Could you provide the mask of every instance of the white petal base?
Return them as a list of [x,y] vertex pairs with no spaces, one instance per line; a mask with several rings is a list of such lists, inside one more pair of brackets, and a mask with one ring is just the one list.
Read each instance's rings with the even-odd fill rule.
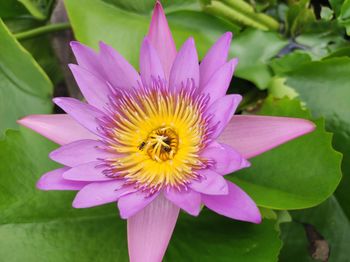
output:
[[166,199],[161,193],[156,199],[137,214],[127,220],[128,240],[128,245],[130,262],[161,262],[169,242],[177,220],[179,212],[179,208]]

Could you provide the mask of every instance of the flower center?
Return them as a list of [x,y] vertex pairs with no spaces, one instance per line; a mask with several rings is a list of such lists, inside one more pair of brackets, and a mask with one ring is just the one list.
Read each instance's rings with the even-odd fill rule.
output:
[[101,132],[105,138],[107,149],[116,153],[119,158],[106,160],[108,168],[105,172],[107,176],[124,179],[128,183],[152,193],[165,187],[185,187],[193,179],[198,177],[197,170],[205,168],[208,162],[200,157],[200,152],[209,141],[210,131],[209,124],[210,116],[205,115],[208,99],[205,95],[197,95],[191,86],[184,86],[181,91],[170,91],[162,81],[155,81],[151,87],[143,87],[133,91],[117,93],[115,97],[111,97],[110,116],[106,119],[101,119]]
[[174,158],[175,153],[176,154],[178,146],[178,136],[172,128],[168,127],[163,127],[156,129],[150,133],[146,140],[140,144],[139,149],[141,151],[146,151],[151,158],[157,162],[166,161]]

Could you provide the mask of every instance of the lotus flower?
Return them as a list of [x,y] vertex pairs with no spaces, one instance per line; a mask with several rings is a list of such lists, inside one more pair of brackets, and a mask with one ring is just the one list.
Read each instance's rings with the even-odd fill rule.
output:
[[154,10],[149,32],[143,41],[140,56],[140,74],[135,70],[122,56],[109,46],[101,42],[99,53],[77,42],[70,43],[79,65],[70,65],[71,70],[85,98],[87,103],[71,98],[55,98],[54,102],[68,114],[50,115],[32,115],[19,120],[20,124],[32,129],[62,146],[50,154],[51,159],[65,166],[44,174],[36,186],[43,190],[78,190],[73,203],[74,208],[86,208],[117,201],[121,217],[127,219],[129,256],[132,262],[161,262],[175,226],[180,209],[194,216],[199,215],[202,204],[217,213],[237,220],[260,223],[261,216],[255,203],[241,188],[225,179],[225,175],[249,166],[248,159],[283,143],[313,130],[314,126],[311,122],[301,119],[244,115],[232,116],[241,100],[241,95],[226,95],[238,59],[227,60],[231,39],[231,33],[224,34],[208,52],[199,65],[194,39],[190,37],[177,53],[161,4],[157,2]]

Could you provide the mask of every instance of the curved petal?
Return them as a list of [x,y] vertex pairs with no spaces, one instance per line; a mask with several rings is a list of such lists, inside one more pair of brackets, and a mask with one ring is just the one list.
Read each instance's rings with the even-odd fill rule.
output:
[[174,41],[170,30],[162,7],[159,1],[157,1],[154,8],[151,22],[148,34],[149,40],[156,50],[162,64],[166,79],[169,79],[171,68],[176,56],[176,49]]
[[229,174],[236,171],[250,166],[250,163],[244,158],[235,150],[231,147],[227,145],[218,143],[211,143],[208,147],[204,149],[200,156],[206,159],[213,160],[214,162],[213,166],[209,167],[217,173],[223,175]]
[[233,74],[235,68],[238,62],[237,58],[232,60],[228,62],[223,65],[215,72],[207,83],[203,88],[201,92],[205,94],[209,94],[211,103],[224,96],[225,96],[226,93],[231,81]]
[[146,193],[141,191],[136,191],[136,192],[126,195],[120,198],[118,202],[118,207],[120,212],[120,216],[125,219],[126,219],[134,215],[138,212],[145,207],[157,197],[159,193],[157,192],[150,196]]
[[115,88],[122,88],[124,89],[137,88],[141,82],[139,74],[127,60],[115,50],[110,46],[100,41],[100,49],[101,63],[106,73],[107,78],[109,83]]
[[165,79],[163,68],[156,51],[152,45],[147,37],[146,36],[142,44],[140,54],[140,72],[142,80],[145,85],[150,86],[152,81],[152,79]]
[[186,83],[188,79],[192,79],[197,87],[199,83],[199,72],[198,57],[193,38],[189,38],[183,45],[179,51],[176,57],[170,72],[169,85],[170,89],[177,90],[181,88],[182,84]]
[[68,168],[61,168],[54,170],[47,173],[42,176],[38,181],[36,185],[37,188],[41,190],[79,190],[83,188],[88,183],[84,182],[71,181],[63,179],[62,174],[68,170],[70,169]]
[[179,207],[184,210],[188,213],[194,216],[196,216],[200,213],[201,205],[201,194],[192,190],[183,191],[179,192],[179,191],[172,189],[170,189],[164,193],[166,198]]
[[128,238],[128,245],[130,262],[158,262],[162,261],[177,220],[179,212],[179,208],[166,199],[163,195],[159,195],[154,201],[135,215],[129,218],[127,222]]
[[189,187],[196,191],[204,194],[213,195],[226,195],[228,192],[227,181],[220,175],[209,169],[205,169],[203,170],[199,170],[198,173],[202,176],[201,180],[196,181],[196,180],[191,181],[189,185]]
[[209,80],[216,71],[226,62],[231,42],[232,36],[232,32],[227,32],[220,37],[217,41],[210,49],[202,60],[199,68],[200,72],[200,88],[202,88],[207,84]]
[[51,152],[49,156],[53,160],[61,164],[71,167],[90,162],[95,161],[99,159],[109,159],[117,157],[117,155],[110,153],[103,149],[104,145],[102,142],[94,140],[80,140],[67,144]]
[[96,76],[91,73],[85,69],[77,65],[71,64],[69,66],[80,89],[87,102],[93,106],[103,111],[109,102],[108,98],[110,94],[111,96],[111,91],[107,83],[107,82]]
[[21,125],[31,129],[58,144],[62,145],[70,143],[78,140],[85,139],[98,139],[98,137],[84,128],[77,122],[67,114],[57,114],[53,115],[30,115],[23,118],[16,122]]
[[99,55],[92,49],[87,46],[75,41],[70,42],[70,43],[72,50],[79,65],[80,66],[85,69],[104,80],[106,77],[105,73],[101,65]]
[[208,114],[210,114],[213,116],[210,122],[212,126],[216,126],[215,130],[212,135],[212,138],[216,138],[224,129],[232,117],[236,109],[242,99],[243,98],[239,95],[227,95],[223,97],[218,99],[210,106],[208,110]]
[[97,119],[104,117],[105,115],[100,111],[96,108],[88,104],[81,102],[77,99],[66,97],[58,97],[53,99],[54,103],[58,105],[62,109],[84,127],[96,134],[98,134],[98,127],[99,125]]
[[86,208],[101,205],[108,203],[115,202],[122,196],[131,192],[133,192],[134,189],[130,187],[123,187],[124,181],[120,180],[115,180],[111,181],[90,183],[80,190],[76,196],[73,202],[73,208]]
[[219,214],[226,216],[233,219],[255,223],[261,223],[261,216],[259,210],[254,202],[244,191],[234,184],[228,181],[227,180],[229,190],[229,194],[221,196],[202,195],[202,200],[205,206]]
[[106,167],[102,164],[101,165],[101,161],[95,161],[93,162],[85,163],[71,168],[64,173],[63,174],[63,178],[67,180],[78,181],[88,181],[92,182],[105,181],[115,180],[115,178],[108,177],[102,172],[104,171]]
[[284,117],[257,116],[251,115],[237,115],[233,117],[217,140],[228,145],[229,145],[240,153],[245,158],[250,158],[260,154],[293,139],[313,131],[315,127],[314,123],[305,119]]

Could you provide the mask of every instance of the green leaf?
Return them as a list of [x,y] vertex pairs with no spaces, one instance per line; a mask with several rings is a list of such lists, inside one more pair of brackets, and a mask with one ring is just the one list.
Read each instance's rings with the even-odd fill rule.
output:
[[[317,128],[314,132],[289,142],[281,146],[256,157],[251,160],[251,167],[232,174],[228,178],[243,188],[256,202],[260,206],[275,209],[299,209],[314,206],[322,202],[330,196],[334,191],[339,183],[341,176],[340,164],[342,156],[331,148],[331,134],[324,131],[324,122],[320,120],[315,121]],[[299,101],[286,99],[275,100],[271,97],[264,102],[263,106],[258,113],[265,115],[310,118],[309,112],[301,109]]]
[[315,262],[308,253],[309,245],[303,225],[295,222],[291,222],[289,223],[283,223],[280,225],[281,231],[281,238],[283,242],[283,246],[279,256],[279,262],[295,262],[296,257],[299,262]]
[[[89,209],[74,209],[70,206],[75,193],[60,191],[40,191],[35,188],[35,183],[41,174],[58,166],[48,159],[48,153],[57,146],[31,131],[23,128],[19,131],[8,130],[5,140],[0,141],[0,189],[0,257],[5,261],[49,261],[53,262],[70,261],[82,262],[91,261],[128,261],[126,227],[126,223],[117,216],[117,210],[115,204]],[[204,209],[198,218],[182,214],[178,222],[166,256],[166,261],[232,261],[233,256],[238,261],[267,262],[276,261],[281,244],[276,230],[274,221],[266,220],[260,225],[256,225],[240,222],[225,218]]]
[[238,66],[235,72],[235,76],[248,80],[256,84],[258,88],[263,89],[267,88],[269,82],[272,76],[271,71],[267,64],[268,61],[274,57],[286,46],[288,42],[280,37],[276,32],[265,32],[258,30],[248,29],[234,38],[232,42],[231,55],[239,58]]
[[52,84],[44,72],[25,49],[15,40],[2,21],[0,19],[0,36],[1,40],[0,59],[0,95],[1,99],[0,106],[0,137],[6,128],[16,128],[17,126],[15,121],[21,117],[29,114],[42,113],[47,113],[51,111],[52,106],[49,100],[52,94]]
[[350,35],[350,0],[345,0],[342,6],[341,7],[340,14],[338,18],[339,23],[343,25],[346,29],[347,35]]
[[50,6],[53,2],[53,0],[17,0],[21,3],[22,3],[29,12],[33,17],[39,20],[45,20],[48,14],[48,12],[50,8]]
[[[154,6],[155,2],[154,0],[135,0],[131,1],[127,0],[102,0],[108,3],[109,3],[127,11],[135,12],[136,13],[149,14],[152,10]],[[188,8],[195,9],[199,10],[199,4],[197,0],[162,0],[161,2],[163,6],[166,10],[174,10]]]
[[[314,208],[306,210],[292,212],[293,219],[298,222],[281,229],[283,231],[284,247],[281,253],[282,261],[293,261],[293,254],[298,254],[298,261],[315,261],[305,252],[310,244],[307,241],[306,235],[302,227],[299,223],[312,225],[314,228],[328,244],[330,248],[329,259],[330,262],[345,261],[349,261],[349,250],[348,250],[350,243],[350,221],[343,211],[336,198],[332,197],[320,205]],[[293,231],[288,229],[288,227],[296,228]],[[282,229],[287,229],[287,232]]]
[[343,57],[339,58],[331,58],[323,61],[313,62],[303,65],[287,74],[287,85],[295,89],[300,96],[300,100],[304,101],[315,117],[325,117],[326,121],[326,128],[334,133],[334,140],[333,142],[335,149],[343,153],[344,157],[342,164],[342,169],[344,174],[342,182],[337,192],[338,199],[345,209],[348,216],[350,216],[350,199],[348,191],[350,184],[350,113],[349,109],[350,93],[349,82],[350,84],[350,75],[349,71],[350,65],[350,57]]
[[322,19],[326,21],[330,21],[333,17],[334,12],[333,11],[333,10],[328,7],[323,6],[321,7],[321,11],[320,15]]

